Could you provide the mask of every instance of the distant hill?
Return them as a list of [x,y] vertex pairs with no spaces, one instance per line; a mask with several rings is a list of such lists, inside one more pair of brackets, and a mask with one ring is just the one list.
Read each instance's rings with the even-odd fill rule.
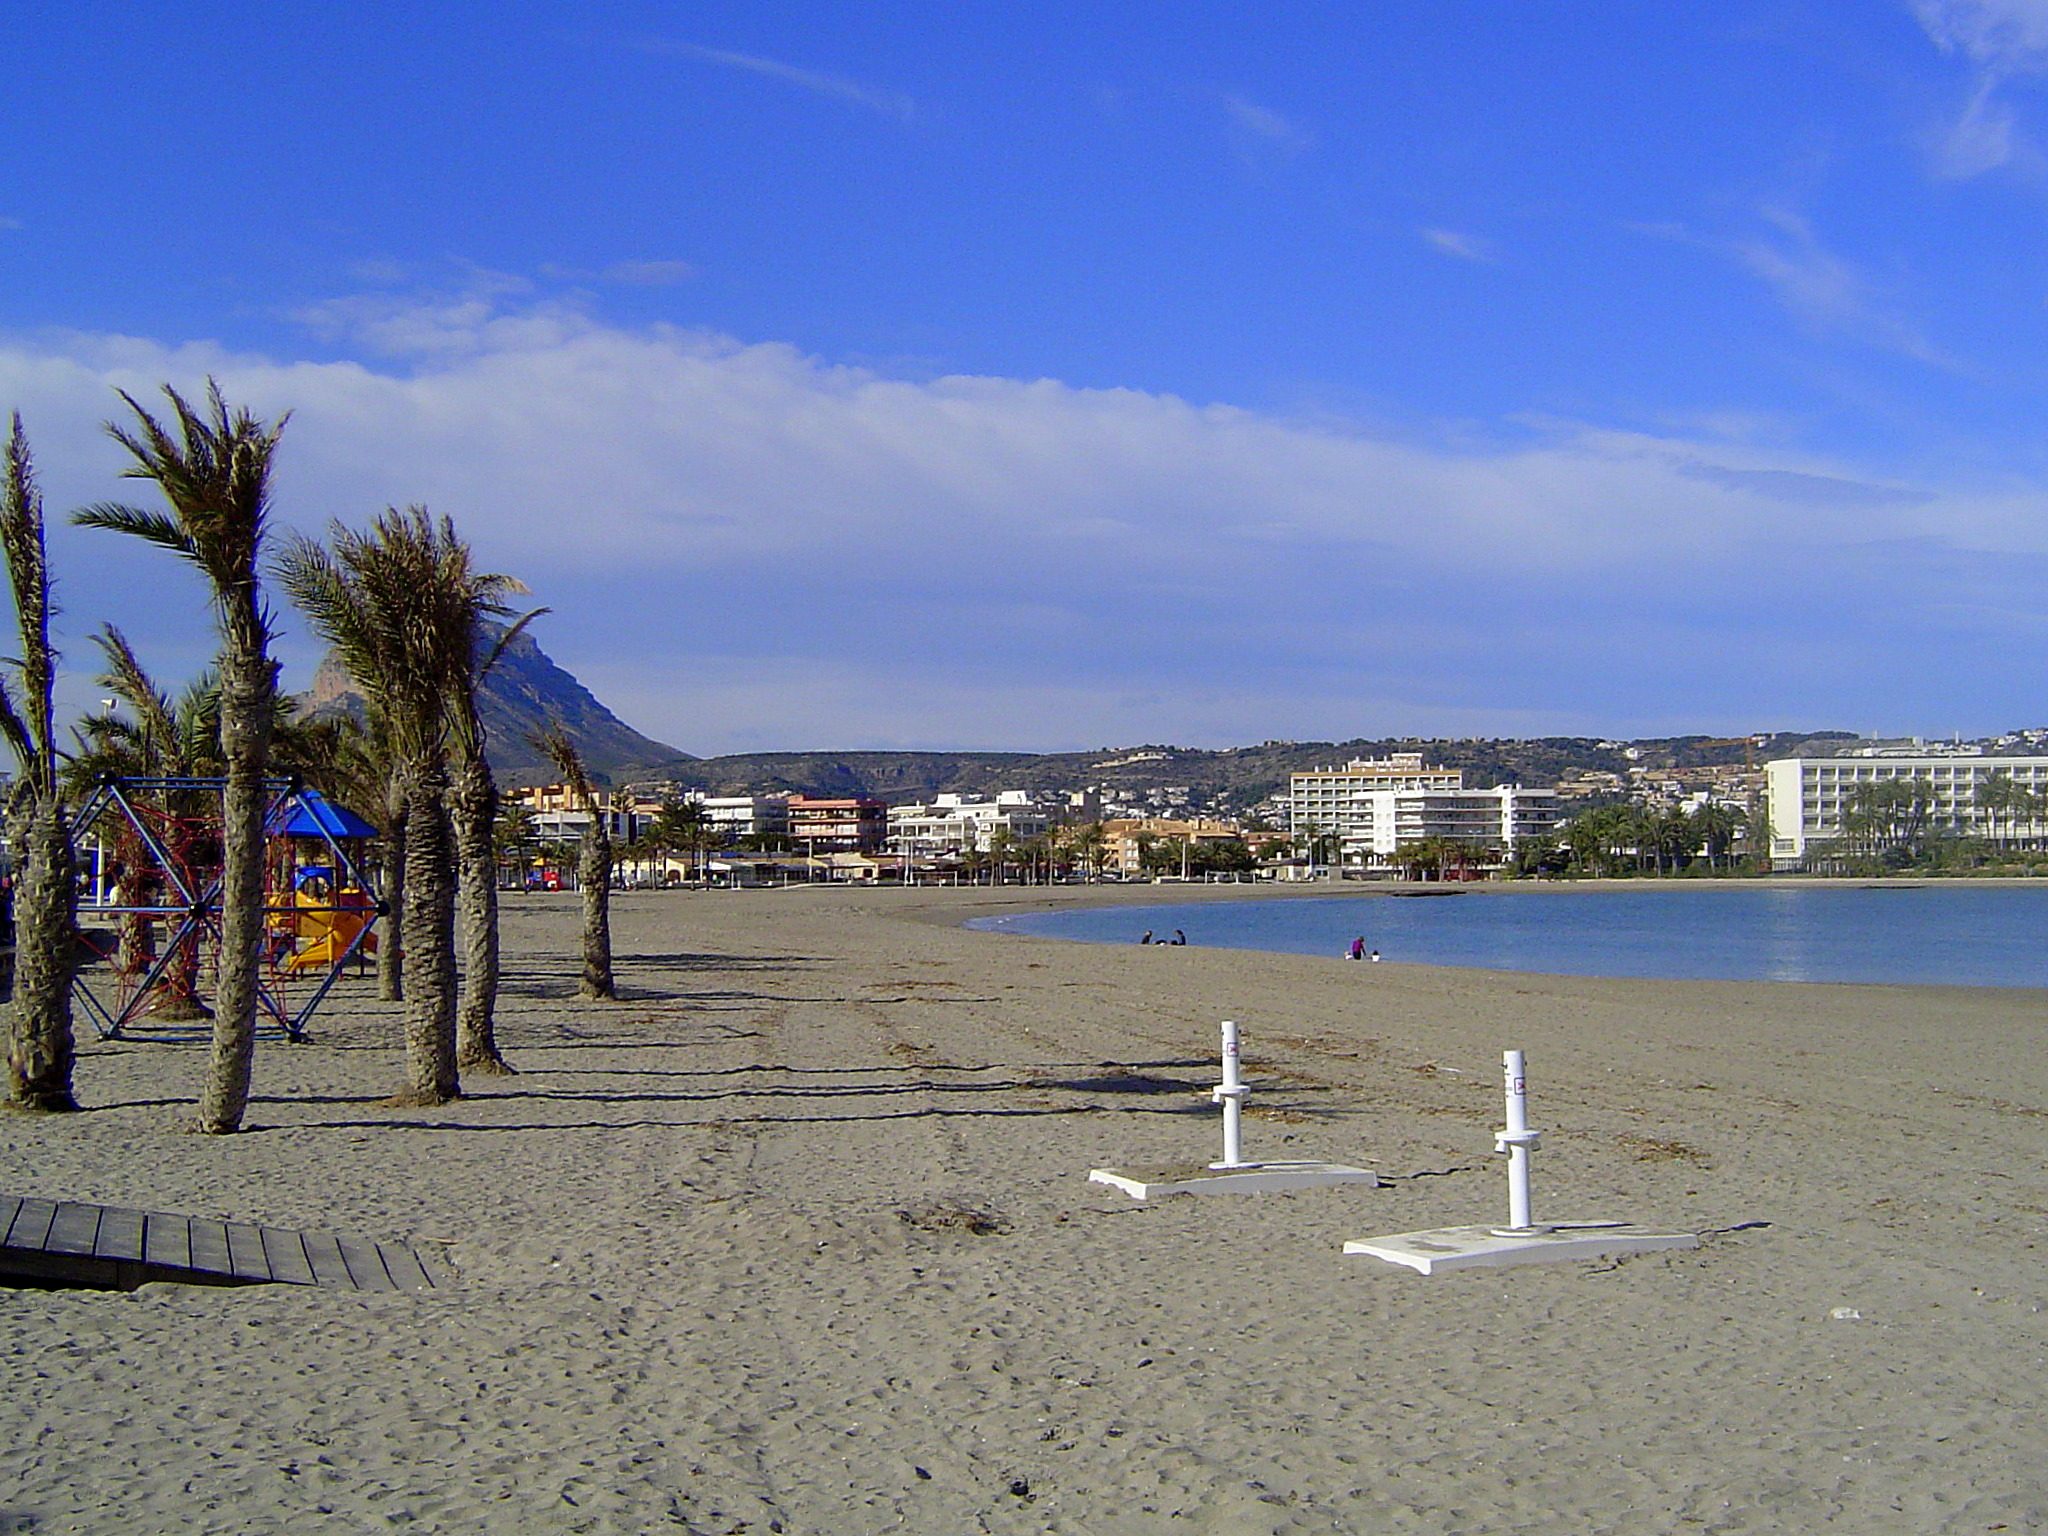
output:
[[[551,721],[559,721],[595,777],[609,783],[661,768],[664,772],[696,761],[689,755],[638,733],[619,719],[569,673],[549,659],[527,632],[513,640],[485,679],[478,698],[487,740],[486,753],[496,774],[509,785],[545,782],[555,777],[552,769],[531,744],[531,737]],[[314,715],[342,712],[362,719],[365,701],[331,652],[321,663],[302,705]]]
[[1430,764],[1464,769],[1467,783],[1482,788],[1512,782],[1545,787],[1576,771],[1738,764],[1789,755],[1804,743],[1853,739],[1853,732],[1779,733],[1756,745],[1750,739],[1697,736],[1617,742],[1591,738],[1545,738],[1524,740],[1391,738],[1325,742],[1273,742],[1223,750],[1151,745],[1054,754],[957,751],[796,752],[741,754],[678,762],[650,771],[648,777],[714,793],[797,792],[818,795],[869,794],[897,802],[925,800],[940,792],[987,793],[1002,789],[1065,791],[1100,785],[1133,792],[1184,786],[1197,803],[1244,809],[1284,790],[1290,773],[1398,752],[1420,752]]
[[[987,794],[1006,789],[1061,792],[1099,786],[1136,795],[1155,789],[1186,788],[1191,804],[1219,810],[1245,810],[1284,790],[1292,772],[1399,752],[1418,752],[1430,763],[1464,770],[1467,783],[1479,788],[1512,782],[1546,787],[1576,772],[1738,764],[1817,750],[1855,738],[1843,731],[1777,733],[1766,738],[1690,736],[1621,742],[1591,738],[1486,739],[1385,738],[1327,742],[1274,741],[1226,749],[1197,749],[1155,744],[1052,754],[981,751],[804,751],[742,754],[699,759],[640,734],[623,722],[522,633],[487,678],[480,698],[492,765],[507,785],[546,782],[554,773],[530,745],[531,735],[551,719],[561,721],[595,776],[607,783],[665,784],[717,794],[796,793],[824,796],[871,795],[897,803],[926,800],[939,793]],[[361,716],[363,701],[332,656],[323,661],[304,704],[315,713],[343,710]]]

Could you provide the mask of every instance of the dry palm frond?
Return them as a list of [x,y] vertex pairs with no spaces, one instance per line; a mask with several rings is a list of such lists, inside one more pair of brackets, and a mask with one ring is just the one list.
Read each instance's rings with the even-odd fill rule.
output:
[[14,723],[0,726],[17,755],[24,779],[33,781],[39,793],[54,794],[57,756],[53,718],[54,657],[48,635],[53,606],[45,540],[45,520],[32,457],[21,418],[16,412],[5,451],[4,471],[0,471],[0,551],[8,568],[21,642],[19,702],[7,710]]

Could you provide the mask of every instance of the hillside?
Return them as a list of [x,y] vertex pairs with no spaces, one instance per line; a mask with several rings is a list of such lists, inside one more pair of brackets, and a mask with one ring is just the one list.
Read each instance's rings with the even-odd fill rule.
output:
[[[1690,736],[1623,742],[1593,738],[1484,739],[1362,738],[1339,742],[1270,741],[1254,746],[1204,750],[1157,744],[1050,754],[989,751],[791,751],[696,758],[634,731],[524,633],[512,643],[484,683],[481,701],[493,767],[508,786],[544,782],[553,776],[529,740],[550,719],[561,721],[597,778],[608,783],[664,784],[716,794],[797,793],[825,796],[872,795],[897,803],[926,800],[941,792],[988,794],[1009,788],[1061,793],[1096,786],[1138,797],[1151,790],[1185,789],[1190,806],[1221,811],[1245,810],[1285,789],[1289,773],[1398,752],[1420,752],[1428,762],[1464,770],[1467,783],[1483,787],[1509,782],[1547,786],[1577,771],[1737,764],[1793,754],[1810,744],[1849,738],[1849,732],[1780,733],[1765,738]],[[304,703],[315,713],[342,710],[361,716],[362,700],[332,657],[323,662]]]
[[1194,804],[1243,810],[1285,789],[1289,773],[1397,752],[1420,752],[1428,762],[1465,770],[1467,783],[1487,788],[1504,782],[1550,785],[1574,771],[1740,764],[1789,754],[1808,741],[1846,739],[1847,732],[1778,733],[1757,744],[1746,738],[1691,736],[1620,743],[1591,738],[1512,740],[1392,738],[1323,742],[1279,742],[1217,750],[1154,745],[1060,754],[911,751],[755,753],[676,762],[653,770],[646,776],[713,793],[796,792],[820,795],[870,794],[897,802],[925,799],[939,792],[990,793],[1000,789],[1064,791],[1099,785],[1130,791],[1186,787]]
[[[640,734],[615,716],[576,678],[547,657],[530,635],[523,632],[508,645],[479,690],[479,706],[487,738],[487,755],[495,772],[508,786],[548,781],[556,776],[531,743],[531,737],[551,721],[559,721],[596,779],[611,783],[659,767],[663,772],[695,761],[677,749]],[[302,703],[313,715],[341,712],[362,718],[364,700],[332,654],[324,658]]]

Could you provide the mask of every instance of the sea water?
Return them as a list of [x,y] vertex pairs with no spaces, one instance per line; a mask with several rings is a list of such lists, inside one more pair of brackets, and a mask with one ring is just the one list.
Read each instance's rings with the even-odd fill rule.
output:
[[1014,914],[975,921],[976,928],[1099,943],[1135,943],[1149,929],[1157,940],[1184,929],[1190,944],[1336,956],[1347,953],[1355,937],[1389,961],[1607,977],[2048,987],[2048,880],[2039,887],[1907,882],[1849,886],[1724,886],[1689,883],[1614,889],[1485,890],[1466,887],[1430,895],[1271,899]]

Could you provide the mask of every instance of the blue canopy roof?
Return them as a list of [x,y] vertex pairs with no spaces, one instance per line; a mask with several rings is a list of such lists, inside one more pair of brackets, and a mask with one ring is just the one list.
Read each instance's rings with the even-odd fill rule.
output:
[[340,839],[357,839],[377,836],[377,829],[345,808],[330,802],[316,790],[304,790],[298,803],[285,808],[281,819],[273,821],[270,829],[273,835],[280,833],[293,836],[318,837],[325,835]]

